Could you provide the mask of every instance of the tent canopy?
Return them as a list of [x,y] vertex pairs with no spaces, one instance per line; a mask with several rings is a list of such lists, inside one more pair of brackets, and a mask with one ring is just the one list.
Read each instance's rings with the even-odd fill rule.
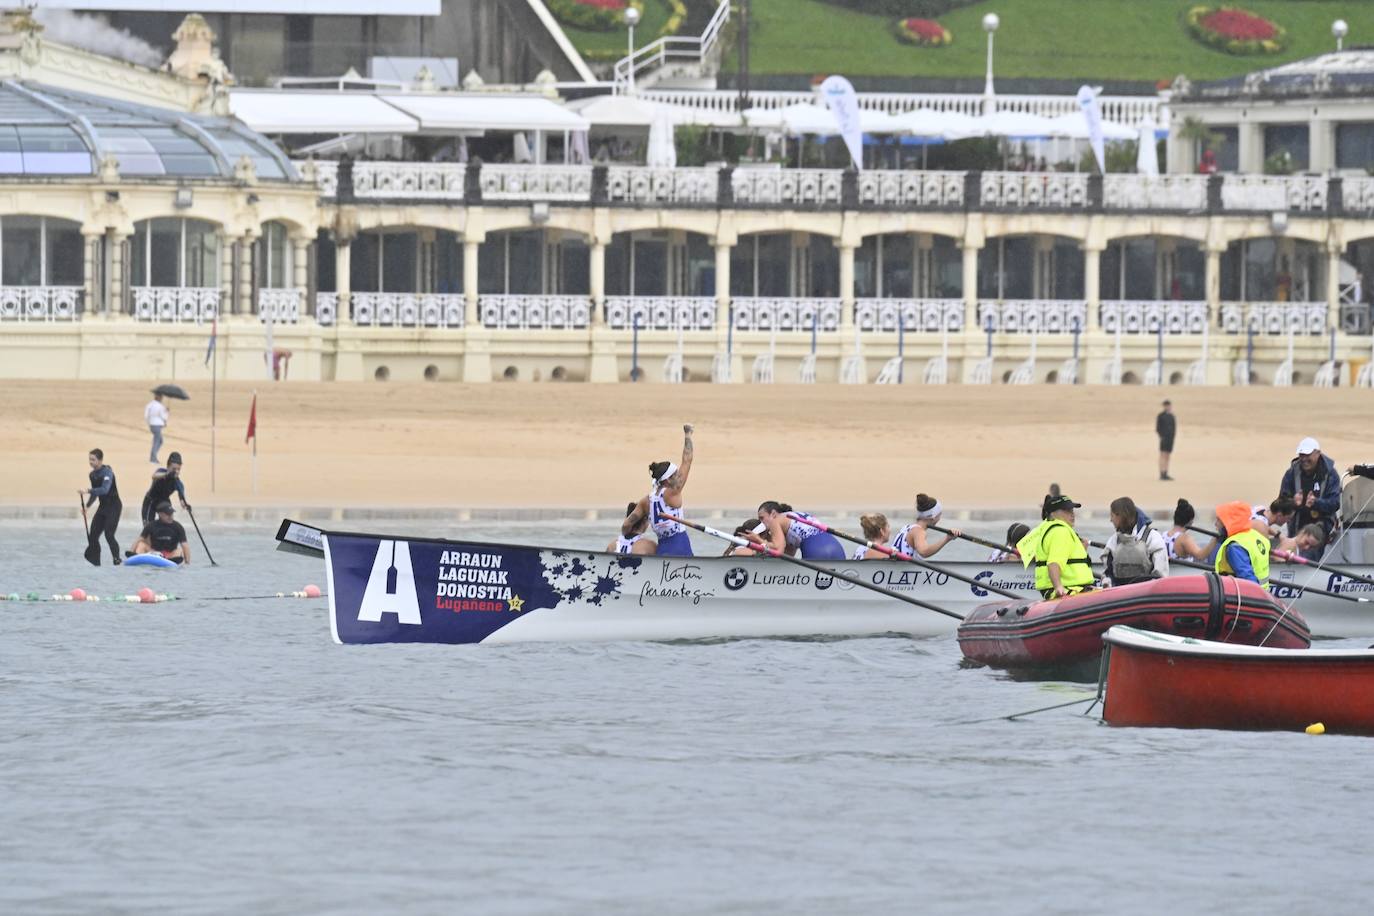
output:
[[647,128],[654,124],[662,115],[666,115],[672,125],[696,125],[721,128],[738,127],[742,124],[740,116],[733,112],[702,109],[629,95],[601,95],[568,102],[567,107],[584,118],[594,127],[624,127]]
[[587,130],[590,125],[587,119],[544,97],[510,94],[400,93],[378,95],[380,100],[418,121],[422,131],[547,131],[554,132]]
[[329,91],[233,90],[230,94],[231,109],[234,115],[258,132],[269,134],[397,133],[414,133],[420,128],[417,120],[369,93]]

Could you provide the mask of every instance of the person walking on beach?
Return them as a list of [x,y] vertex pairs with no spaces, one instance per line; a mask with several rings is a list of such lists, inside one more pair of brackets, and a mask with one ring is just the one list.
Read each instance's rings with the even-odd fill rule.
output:
[[173,492],[178,495],[182,510],[189,511],[190,507],[186,500],[184,483],[181,477],[182,459],[180,452],[174,451],[168,457],[167,466],[153,471],[151,484],[142,502],[141,521],[145,526],[153,520],[155,507],[165,501],[170,501]]
[[90,488],[77,491],[86,498],[88,507],[99,499],[100,505],[90,523],[85,558],[93,565],[100,566],[100,537],[104,536],[110,549],[115,566],[122,562],[115,536],[122,511],[122,504],[118,490],[115,475],[111,467],[103,463],[103,451],[97,447],[88,453]]
[[160,393],[154,392],[154,398],[145,407],[145,420],[150,430],[152,436],[150,458],[151,463],[156,465],[160,463],[158,455],[163,442],[163,431],[169,420],[169,410],[163,402],[164,396]]
[[1162,403],[1162,409],[1156,419],[1156,432],[1159,438],[1159,480],[1164,481],[1173,481],[1169,473],[1169,464],[1173,448],[1176,431],[1176,419],[1172,411],[1171,401],[1166,399]]

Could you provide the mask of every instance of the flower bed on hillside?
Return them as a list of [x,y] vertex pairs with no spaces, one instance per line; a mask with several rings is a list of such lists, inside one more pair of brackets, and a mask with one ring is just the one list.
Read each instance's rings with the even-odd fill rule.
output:
[[573,27],[598,31],[607,31],[624,27],[624,11],[628,5],[634,5],[642,10],[642,0],[547,0],[548,8],[560,22]]
[[941,47],[950,44],[952,40],[952,34],[937,22],[933,20],[920,18],[906,18],[895,22],[895,34],[899,41],[925,47]]
[[1279,53],[1287,45],[1287,34],[1284,28],[1248,10],[1231,6],[1198,6],[1190,7],[1184,14],[1184,24],[1191,36],[1203,44],[1227,53],[1241,55]]

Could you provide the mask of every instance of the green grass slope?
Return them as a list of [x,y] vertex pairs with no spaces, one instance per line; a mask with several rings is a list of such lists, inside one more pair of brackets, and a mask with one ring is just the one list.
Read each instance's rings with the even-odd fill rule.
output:
[[[1369,0],[1240,0],[1236,3],[1288,29],[1289,45],[1282,54],[1238,56],[1209,49],[1189,37],[1180,19],[1193,0],[990,0],[943,15],[938,21],[953,32],[953,45],[935,50],[899,44],[890,31],[890,18],[860,14],[816,0],[752,0],[750,71],[757,74],[843,74],[852,76],[979,77],[985,72],[986,43],[980,20],[988,12],[997,12],[1002,22],[995,39],[995,77],[1146,80],[1171,79],[1181,73],[1196,81],[1231,76],[1334,49],[1329,24],[1340,17],[1350,24],[1347,44],[1374,44],[1374,3]],[[737,67],[732,51],[725,68],[730,72]]]

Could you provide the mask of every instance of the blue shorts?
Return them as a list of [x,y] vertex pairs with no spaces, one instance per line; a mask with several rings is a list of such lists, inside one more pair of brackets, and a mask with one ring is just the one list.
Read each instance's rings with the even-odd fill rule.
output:
[[801,542],[799,550],[801,557],[808,560],[843,560],[847,559],[845,551],[839,540],[833,535],[827,532],[819,532]]
[[690,557],[694,556],[688,534],[685,530],[665,537],[661,537],[658,541],[656,554],[662,556],[679,556]]

